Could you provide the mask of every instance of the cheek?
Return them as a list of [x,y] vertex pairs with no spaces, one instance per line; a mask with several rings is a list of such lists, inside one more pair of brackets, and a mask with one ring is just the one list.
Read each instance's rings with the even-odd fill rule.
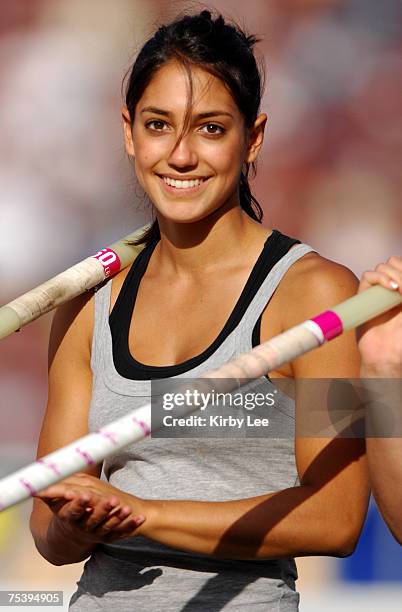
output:
[[137,146],[138,156],[138,163],[146,169],[148,169],[154,165],[167,157],[167,146],[166,142],[162,142],[162,138],[161,140],[155,139],[156,140],[139,141]]
[[229,180],[237,179],[240,173],[243,159],[242,153],[237,145],[230,147],[225,147],[225,149],[221,151],[216,151],[213,164],[217,172],[223,177],[225,177]]
[[137,178],[140,182],[144,188],[144,178],[146,174],[147,167],[150,165],[147,159],[148,156],[143,153],[140,155],[136,155],[134,159],[134,170]]
[[147,165],[154,155],[154,151],[157,147],[157,142],[149,139],[144,131],[141,126],[134,125],[133,134],[133,143],[135,155],[136,163],[139,167]]
[[137,173],[143,173],[150,169],[153,165],[156,159],[156,155],[154,153],[152,149],[139,146],[137,151],[141,151],[135,157],[135,169]]

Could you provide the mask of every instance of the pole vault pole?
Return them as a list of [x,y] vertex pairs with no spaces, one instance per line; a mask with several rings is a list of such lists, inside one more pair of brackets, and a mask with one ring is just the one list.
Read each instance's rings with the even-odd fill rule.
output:
[[[243,384],[259,377],[339,336],[345,331],[353,328],[402,303],[402,294],[377,285],[298,325],[273,338],[200,378],[196,390],[208,391],[211,385],[219,392],[229,392],[239,388]],[[151,404],[147,404],[102,428],[40,459],[0,481],[0,511],[29,497],[74,473],[97,463],[131,443],[141,440],[151,433]],[[193,405],[184,408],[183,413],[193,412],[198,408]]]
[[0,308],[0,340],[17,331],[27,324],[64,303],[98,285],[132,263],[144,246],[136,246],[129,243],[142,235],[148,226],[144,227],[130,234],[109,246],[100,250],[94,255],[87,258]]

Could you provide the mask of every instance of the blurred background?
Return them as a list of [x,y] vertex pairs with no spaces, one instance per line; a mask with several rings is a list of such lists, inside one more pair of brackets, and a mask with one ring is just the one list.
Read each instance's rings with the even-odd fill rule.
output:
[[[157,25],[172,18],[185,7],[199,11],[205,4],[146,0],[0,0],[0,305],[6,302],[150,220],[149,209],[124,152],[120,114],[121,81],[141,45]],[[263,108],[269,116],[266,140],[252,189],[265,210],[265,223],[314,246],[322,255],[349,266],[357,275],[402,250],[401,160],[402,146],[402,5],[400,0],[248,0],[246,10],[244,0],[217,0],[210,4],[263,38],[258,48],[266,63],[267,79]],[[354,555],[347,559],[311,558],[299,560],[301,611],[399,609],[402,592],[402,554],[372,504],[363,535]],[[0,476],[5,475],[33,459],[46,399],[46,357],[50,319],[48,315],[0,343]],[[0,515],[0,589],[63,589],[66,602],[82,569],[80,565],[56,568],[46,563],[35,550],[28,530],[29,502]]]

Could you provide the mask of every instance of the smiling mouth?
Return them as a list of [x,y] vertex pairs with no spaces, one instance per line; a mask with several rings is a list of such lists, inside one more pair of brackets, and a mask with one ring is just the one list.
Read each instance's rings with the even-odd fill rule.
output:
[[160,179],[164,182],[165,186],[170,190],[179,191],[183,190],[187,191],[196,190],[204,183],[208,180],[208,178],[194,179],[186,179],[184,180],[174,179],[162,175],[158,175]]

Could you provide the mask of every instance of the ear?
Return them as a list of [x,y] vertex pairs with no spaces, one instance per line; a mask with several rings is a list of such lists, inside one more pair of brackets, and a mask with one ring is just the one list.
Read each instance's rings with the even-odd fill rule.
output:
[[129,112],[126,106],[124,106],[121,111],[122,115],[125,144],[125,147],[128,155],[135,158],[134,150],[134,146],[132,134],[132,124]]
[[251,163],[255,162],[257,158],[263,143],[264,137],[264,132],[267,120],[267,114],[260,114],[257,118],[253,126],[249,130],[249,137],[246,160],[247,163]]

